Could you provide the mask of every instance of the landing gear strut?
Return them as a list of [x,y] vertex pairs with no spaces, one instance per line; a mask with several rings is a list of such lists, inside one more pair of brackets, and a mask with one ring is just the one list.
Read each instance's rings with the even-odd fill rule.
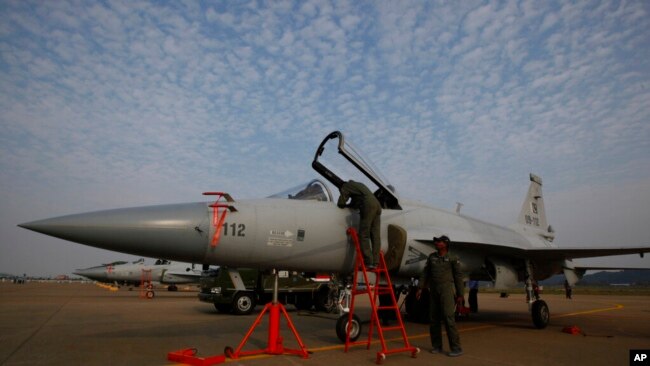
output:
[[525,261],[526,279],[526,288],[527,302],[532,315],[533,323],[537,329],[543,329],[550,323],[550,312],[547,303],[540,299],[539,292],[536,282],[534,280],[532,264],[529,259]]

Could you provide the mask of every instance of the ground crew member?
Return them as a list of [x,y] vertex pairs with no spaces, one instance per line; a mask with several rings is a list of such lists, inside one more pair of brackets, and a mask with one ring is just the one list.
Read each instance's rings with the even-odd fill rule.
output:
[[[338,200],[337,206],[341,208],[349,208],[358,209],[360,213],[359,232],[359,239],[365,265],[367,269],[374,269],[379,261],[379,254],[381,245],[380,236],[380,224],[381,206],[378,200],[368,188],[364,184],[351,180],[344,183],[340,188],[340,196]],[[346,204],[349,198],[351,203]]]
[[455,357],[463,354],[459,335],[455,323],[455,305],[462,305],[464,290],[463,278],[458,258],[448,253],[450,239],[446,235],[433,239],[437,252],[432,253],[428,258],[423,272],[420,277],[416,298],[420,298],[423,289],[428,287],[430,296],[430,335],[432,347],[431,353],[442,353],[442,334],[441,323],[444,322],[450,349],[448,356]]

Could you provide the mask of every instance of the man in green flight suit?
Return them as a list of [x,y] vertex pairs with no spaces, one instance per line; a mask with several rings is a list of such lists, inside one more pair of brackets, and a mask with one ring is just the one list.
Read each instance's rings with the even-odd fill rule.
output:
[[455,324],[455,304],[462,304],[464,289],[463,278],[458,257],[449,254],[449,238],[444,235],[438,238],[434,237],[433,239],[437,252],[433,252],[428,258],[423,272],[420,277],[416,298],[420,298],[423,289],[428,287],[430,296],[430,335],[432,346],[431,353],[442,353],[442,337],[441,322],[444,322],[451,352],[447,354],[452,357],[463,355],[458,331]]
[[[362,183],[351,180],[344,183],[340,188],[340,196],[338,200],[337,206],[341,208],[349,208],[358,209],[360,213],[359,232],[359,239],[365,265],[367,269],[374,269],[379,261],[379,254],[381,246],[380,235],[380,226],[381,204],[370,190]],[[346,204],[349,198],[351,203]]]

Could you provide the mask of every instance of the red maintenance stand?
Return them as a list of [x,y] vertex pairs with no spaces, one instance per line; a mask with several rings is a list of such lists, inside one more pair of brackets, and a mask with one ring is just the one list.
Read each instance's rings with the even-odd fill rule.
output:
[[[219,355],[203,358],[196,356],[197,350],[192,348],[182,350],[174,352],[168,353],[168,360],[198,366],[206,366],[213,365],[225,362],[226,357],[236,359],[241,357],[262,354],[279,355],[288,354],[292,354],[300,356],[305,359],[309,358],[309,354],[300,337],[284,306],[278,300],[278,272],[274,269],[274,276],[275,274],[273,301],[267,304],[248,331],[243,340],[235,350],[231,347],[226,347],[223,355]],[[261,324],[263,317],[267,312],[269,316],[268,343],[266,349],[247,351],[241,351],[249,339],[256,327]],[[298,343],[300,349],[291,349],[283,347],[283,339],[280,333],[280,313],[284,316],[290,328]]]
[[[374,284],[368,280],[368,271],[364,263],[357,232],[354,228],[348,228],[347,233],[351,238],[356,248],[356,258],[355,262],[350,310],[348,314],[347,330],[345,348],[346,353],[351,345],[365,345],[368,350],[372,340],[373,330],[373,326],[376,327],[382,350],[377,353],[376,364],[382,364],[388,354],[404,352],[409,352],[414,359],[419,352],[419,348],[410,345],[401,316],[401,314],[382,252],[380,252],[380,262],[377,268],[369,271],[375,273],[375,279]],[[372,317],[369,328],[367,341],[350,341],[350,335],[353,325],[355,297],[364,294],[368,294],[372,312]],[[390,331],[399,331],[403,342],[402,346],[397,348],[388,348],[384,333]],[[394,311],[397,321],[397,326],[382,326],[378,312],[379,310],[390,311]],[[387,295],[390,294],[391,301],[389,305],[379,306],[379,295]],[[362,289],[359,289],[359,272],[361,272],[366,286]]]
[[[291,354],[300,356],[305,359],[309,358],[309,354],[300,337],[284,306],[278,300],[278,271],[274,269],[274,289],[272,302],[267,304],[264,309],[257,318],[238,347],[234,350],[230,347],[225,347],[225,355],[230,358],[237,359],[242,356],[247,356],[261,354],[279,355],[286,354]],[[261,323],[264,316],[268,311],[269,317],[269,322],[267,347],[265,349],[249,351],[241,351],[257,326]],[[282,314],[286,320],[288,325],[297,341],[300,349],[291,349],[283,347],[283,339],[280,334],[280,314]]]

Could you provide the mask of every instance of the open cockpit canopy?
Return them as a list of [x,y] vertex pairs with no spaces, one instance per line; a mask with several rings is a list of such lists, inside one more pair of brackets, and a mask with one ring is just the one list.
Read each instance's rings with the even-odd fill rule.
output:
[[[312,165],[315,170],[335,186],[339,189],[345,181],[352,180],[361,182],[367,185],[374,193],[384,208],[393,209],[401,209],[398,196],[395,189],[368,158],[361,154],[359,149],[355,147],[345,139],[343,134],[338,131],[334,131],[327,136],[321,143],[316,152]],[[341,155],[344,159],[340,159]]]

